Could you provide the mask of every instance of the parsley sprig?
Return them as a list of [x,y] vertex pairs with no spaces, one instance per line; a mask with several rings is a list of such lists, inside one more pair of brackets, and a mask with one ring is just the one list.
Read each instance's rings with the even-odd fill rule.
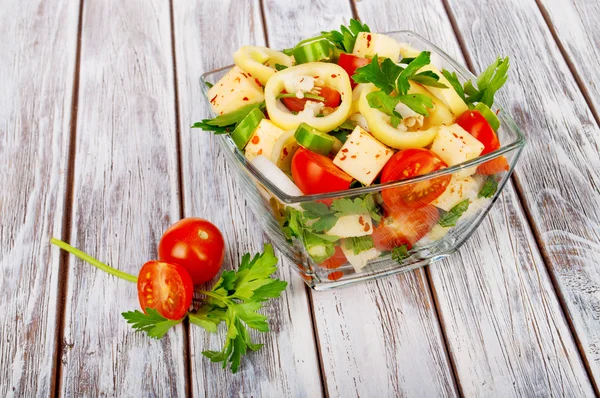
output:
[[218,116],[212,119],[203,119],[202,121],[194,123],[190,128],[199,128],[205,131],[212,131],[216,134],[226,134],[232,132],[239,123],[254,109],[258,108],[262,110],[265,108],[265,102],[263,102],[246,105],[232,112]]
[[352,53],[356,40],[358,34],[362,32],[370,32],[370,28],[366,25],[355,19],[350,19],[348,27],[344,26],[340,26],[340,31],[333,30],[331,31],[322,31],[322,35],[333,43],[341,50],[348,53]]
[[440,217],[437,223],[443,227],[450,227],[455,226],[457,221],[468,208],[469,206],[469,199],[465,199],[457,204],[453,207],[447,212],[440,216]]

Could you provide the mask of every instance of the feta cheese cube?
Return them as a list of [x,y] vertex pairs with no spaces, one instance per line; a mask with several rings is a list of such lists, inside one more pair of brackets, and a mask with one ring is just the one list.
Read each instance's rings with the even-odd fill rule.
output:
[[268,158],[271,158],[272,153],[275,143],[281,135],[285,134],[285,131],[274,125],[269,119],[262,119],[245,148],[245,155],[248,160],[253,160],[257,155],[262,155]]
[[218,115],[226,114],[236,110],[246,105],[264,101],[264,96],[262,87],[256,79],[235,65],[232,69],[208,90],[208,97],[213,111]]
[[330,230],[325,233],[326,235],[337,236],[344,238],[349,237],[359,237],[373,234],[372,219],[368,213],[363,214],[342,216],[338,219],[336,223]]
[[360,272],[367,264],[371,260],[377,258],[381,254],[376,248],[372,248],[361,252],[357,254],[354,254],[353,249],[347,249],[345,240],[342,240],[341,244],[341,248],[348,261],[354,268],[356,272]]
[[365,58],[373,58],[376,53],[379,58],[389,58],[395,62],[399,59],[401,45],[397,41],[390,37],[382,34],[367,32],[362,32],[358,34],[353,50],[354,55]]
[[[465,162],[479,156],[484,149],[484,145],[461,127],[457,124],[453,124],[449,126],[440,126],[439,131],[431,146],[431,150],[443,160],[446,164],[450,166]],[[474,174],[476,171],[476,167],[472,167],[455,173],[455,177],[458,179],[464,178]]]
[[349,136],[344,144],[332,162],[348,174],[362,183],[369,186],[375,179],[394,152],[381,143],[359,126],[357,126]]
[[448,211],[458,204],[466,199],[468,199],[470,203],[476,200],[480,188],[480,184],[476,180],[469,176],[465,178],[460,178],[458,179],[453,176],[444,193],[431,203],[435,206],[445,211]]

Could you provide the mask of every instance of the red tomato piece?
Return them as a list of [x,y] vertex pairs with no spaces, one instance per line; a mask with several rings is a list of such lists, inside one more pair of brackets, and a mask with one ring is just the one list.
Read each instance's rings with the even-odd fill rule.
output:
[[428,233],[437,222],[439,217],[439,213],[436,207],[429,205],[424,207],[416,209],[409,209],[395,210],[378,225],[374,230],[372,235],[375,247],[380,250],[387,251],[399,246],[406,245],[409,250],[415,243]]
[[356,87],[357,83],[355,83],[352,77],[355,73],[356,69],[364,66],[369,64],[370,62],[368,59],[359,57],[352,54],[341,53],[338,60],[338,65],[344,69],[348,74],[350,78],[352,88]]
[[300,147],[296,152],[292,158],[291,169],[294,181],[299,188],[303,193],[308,195],[339,191],[349,189],[351,183],[353,179],[347,174],[333,163],[329,158]]
[[478,174],[491,175],[495,174],[509,170],[509,165],[507,159],[503,156],[499,156],[478,166],[477,170]]
[[337,271],[333,272],[328,275],[328,279],[332,281],[336,281],[340,279],[344,276],[344,273],[340,271]]
[[319,266],[324,268],[331,269],[335,269],[346,263],[347,259],[342,250],[340,246],[336,246],[334,255],[323,262]]
[[187,269],[195,285],[209,281],[218,273],[223,263],[225,252],[225,243],[222,235],[218,228],[207,220],[196,218],[186,218],[174,223],[163,235],[158,246],[158,254],[161,261],[178,264]]
[[177,264],[170,263],[153,260],[144,264],[140,271],[137,284],[139,301],[142,309],[145,313],[146,308],[156,309],[158,313],[168,319],[177,320],[184,317],[192,301],[193,293],[193,285],[191,277],[185,268]]
[[[321,87],[319,95],[324,98],[324,101],[317,100],[313,99],[291,97],[287,98],[282,98],[281,100],[286,107],[291,111],[296,112],[301,112],[304,108],[307,101],[324,102],[325,107],[335,108],[339,106],[341,102],[341,94],[337,90],[327,87]],[[281,93],[286,93],[285,91]]]
[[[393,155],[383,168],[380,182],[385,183],[393,181],[398,181],[433,172],[448,166],[432,151],[425,149],[406,149],[400,151]],[[406,185],[401,187],[383,190],[382,195],[386,207],[390,210],[398,208],[417,208],[425,206],[438,197],[444,192],[450,181],[451,175],[447,175],[431,179]]]

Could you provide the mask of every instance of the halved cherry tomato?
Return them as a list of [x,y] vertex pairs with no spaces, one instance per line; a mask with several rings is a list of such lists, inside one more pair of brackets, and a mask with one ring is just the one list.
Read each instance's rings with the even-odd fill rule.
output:
[[351,183],[353,179],[333,163],[331,159],[308,150],[300,146],[292,159],[291,167],[293,179],[296,184],[304,194],[316,194],[339,191],[349,189]]
[[172,225],[163,235],[160,241],[158,249],[159,260],[183,266],[189,273],[195,285],[209,281],[218,273],[223,263],[225,252],[225,243],[222,235],[218,228],[207,220],[196,218],[185,218]]
[[[426,149],[419,149],[415,148],[402,150],[393,155],[383,168],[381,178],[382,183],[402,180],[436,171],[447,166],[437,155],[431,151]],[[450,181],[451,175],[447,175],[431,179],[406,185],[401,187],[383,190],[382,195],[385,204],[389,211],[398,208],[417,208],[425,206],[438,197],[444,192]]]
[[438,209],[431,205],[416,209],[411,209],[395,210],[378,225],[374,230],[372,235],[375,247],[380,250],[384,251],[391,250],[396,247],[406,245],[409,250],[415,243],[428,233],[437,222],[439,217]]
[[334,254],[318,266],[329,269],[335,269],[346,263],[347,259],[342,250],[340,246],[336,246]]
[[307,101],[324,102],[325,107],[335,108],[339,106],[341,102],[341,97],[340,93],[336,90],[328,87],[321,87],[319,95],[324,98],[324,101],[317,100],[304,98],[300,99],[295,97],[283,98],[281,100],[286,107],[291,111],[296,112],[301,112],[304,108]]
[[[493,129],[487,121],[479,111],[469,110],[460,115],[456,120],[457,125],[458,124],[484,145],[484,149],[480,155],[484,155],[501,147],[497,136]],[[479,166],[477,170],[480,174],[495,174],[500,172],[509,170],[508,162],[504,156],[500,156],[485,163]]]
[[348,74],[351,79],[351,87],[355,88],[357,84],[352,78],[357,68],[359,68],[369,64],[370,62],[368,59],[359,57],[354,55],[345,53],[341,53],[338,60],[338,65],[342,67]]
[[193,295],[193,286],[191,277],[185,268],[177,264],[152,260],[144,264],[140,271],[137,284],[139,301],[142,309],[145,313],[146,308],[156,309],[158,313],[168,319],[175,320],[181,319],[186,313],[191,303]]

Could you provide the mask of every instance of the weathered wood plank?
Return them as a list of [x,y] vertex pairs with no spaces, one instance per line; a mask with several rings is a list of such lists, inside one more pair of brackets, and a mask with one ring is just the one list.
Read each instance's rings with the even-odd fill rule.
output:
[[519,190],[548,264],[586,360],[597,384],[600,373],[600,318],[597,310],[600,306],[598,260],[600,256],[600,154],[600,130],[551,34],[534,0],[513,0],[505,2],[484,1],[477,10],[461,2],[452,0],[450,4],[476,70],[480,70],[499,54],[511,55],[512,77],[498,99],[528,135],[528,147],[524,152],[516,173]]
[[[127,1],[85,2],[83,18],[78,117],[74,181],[72,242],[76,246],[129,273],[136,274],[144,262],[157,257],[156,248],[162,232],[179,217],[178,179],[174,85],[169,6],[168,0],[141,0]],[[67,396],[94,395],[125,396],[184,396],[186,392],[186,341],[183,327],[178,326],[159,342],[132,330],[121,316],[121,312],[139,308],[136,285],[119,280],[72,258],[69,267],[62,350],[61,393]]]
[[[428,269],[452,359],[462,393],[466,396],[514,396],[535,394],[581,396],[594,394],[543,263],[513,187],[510,183],[488,217],[459,253]],[[463,60],[442,2],[430,2],[425,5],[417,0],[389,3],[384,17],[374,3],[364,2],[358,3],[358,13],[377,31],[411,29],[426,36],[458,59]],[[394,16],[411,14],[411,18],[399,19]],[[513,74],[512,81],[519,81]]]
[[[329,396],[456,396],[452,373],[424,271],[418,271],[376,282],[371,282],[332,292],[311,292],[326,389]],[[345,0],[291,4],[289,2],[268,0],[264,3],[268,38],[271,48],[282,48],[291,46],[299,41],[323,30],[338,29],[340,24],[347,23],[352,16],[350,5]]]
[[600,27],[598,20],[600,13],[600,2],[587,0],[536,0],[541,10],[556,35],[575,71],[584,90],[587,94],[591,106],[595,109],[597,118],[600,108],[600,72],[596,61],[600,58]]
[[[244,193],[231,175],[233,171],[226,163],[225,158],[212,134],[188,128],[190,124],[209,115],[199,84],[199,77],[203,72],[233,63],[232,53],[243,44],[265,45],[259,1],[236,2],[229,1],[174,2],[174,12],[179,99],[185,215],[210,219],[223,231],[228,248],[225,266],[229,268],[237,264],[244,253],[261,251],[264,240],[262,232],[244,202]],[[271,332],[267,334],[252,333],[254,339],[266,345],[260,351],[246,356],[238,373],[234,375],[203,357],[200,352],[208,348],[217,349],[222,346],[224,329],[217,335],[208,335],[202,328],[190,327],[192,389],[194,396],[299,396],[314,397],[322,395],[319,368],[306,289],[302,280],[292,273],[290,263],[286,260],[280,263],[279,277],[291,282],[283,297],[268,304],[266,310],[271,320]]]
[[60,279],[59,252],[49,246],[50,236],[62,236],[65,201],[65,188],[68,158],[74,72],[75,66],[79,7],[77,2],[35,1],[24,4],[19,1],[5,1],[0,8],[0,39],[2,50],[0,59],[0,179],[2,186],[0,193],[0,337],[0,396],[49,396],[53,393],[57,332],[56,323]]

